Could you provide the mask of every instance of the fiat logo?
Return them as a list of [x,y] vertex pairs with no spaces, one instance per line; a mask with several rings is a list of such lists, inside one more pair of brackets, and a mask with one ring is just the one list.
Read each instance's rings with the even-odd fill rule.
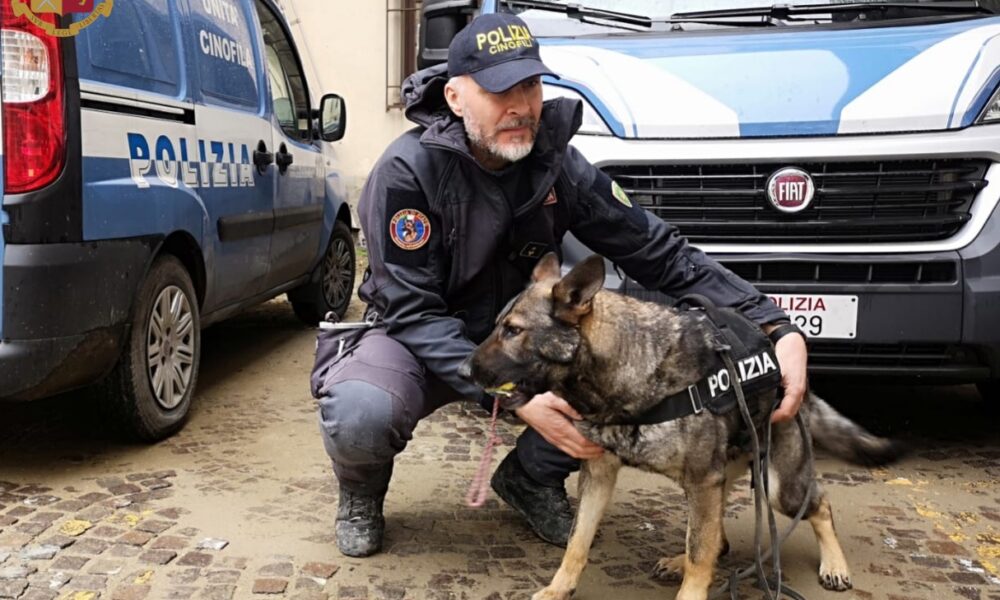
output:
[[801,169],[790,167],[777,170],[767,181],[767,196],[772,205],[780,211],[788,213],[800,212],[809,206],[815,194],[815,187],[812,179],[809,174]]

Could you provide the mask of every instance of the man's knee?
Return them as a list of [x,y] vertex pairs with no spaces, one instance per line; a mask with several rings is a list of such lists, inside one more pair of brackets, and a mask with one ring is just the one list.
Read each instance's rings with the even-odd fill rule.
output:
[[320,399],[320,421],[326,451],[335,462],[345,465],[370,465],[391,462],[394,456],[404,449],[411,435],[406,424],[400,422],[400,409],[395,405],[399,401],[393,395],[373,384],[357,380],[344,380],[331,385],[326,396]]

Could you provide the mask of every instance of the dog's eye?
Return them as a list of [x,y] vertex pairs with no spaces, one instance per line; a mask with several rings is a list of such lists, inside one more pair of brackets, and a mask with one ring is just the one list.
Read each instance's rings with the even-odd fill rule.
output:
[[522,328],[514,326],[506,323],[503,327],[503,336],[506,338],[514,337],[518,335],[522,332]]

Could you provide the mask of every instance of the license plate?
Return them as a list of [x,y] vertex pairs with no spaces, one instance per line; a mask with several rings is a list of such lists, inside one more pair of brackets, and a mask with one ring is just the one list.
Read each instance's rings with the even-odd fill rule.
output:
[[800,327],[805,334],[811,338],[854,339],[856,337],[858,305],[858,297],[843,295],[772,294],[768,294],[770,298],[789,315],[793,322]]

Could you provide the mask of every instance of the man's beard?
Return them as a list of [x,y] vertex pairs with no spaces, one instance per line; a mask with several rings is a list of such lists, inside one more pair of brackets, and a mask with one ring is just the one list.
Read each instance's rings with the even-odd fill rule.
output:
[[[481,124],[466,110],[463,115],[463,120],[470,143],[479,150],[486,153],[492,157],[510,163],[519,161],[529,155],[533,148],[539,125],[535,119],[527,116],[502,122],[494,134],[488,136],[483,134]],[[501,131],[525,127],[531,130],[531,139],[520,143],[501,143],[498,138]]]

